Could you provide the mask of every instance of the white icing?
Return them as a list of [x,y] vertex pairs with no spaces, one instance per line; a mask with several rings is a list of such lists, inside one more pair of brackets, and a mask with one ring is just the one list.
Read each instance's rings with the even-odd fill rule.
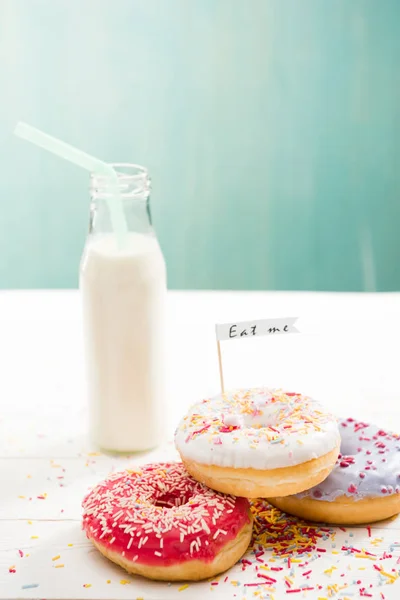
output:
[[196,403],[181,421],[175,433],[175,445],[183,457],[200,463],[237,468],[272,469],[297,465],[319,457],[333,450],[341,442],[336,419],[330,414],[324,411],[318,402],[308,397],[265,388],[255,388],[231,392]]

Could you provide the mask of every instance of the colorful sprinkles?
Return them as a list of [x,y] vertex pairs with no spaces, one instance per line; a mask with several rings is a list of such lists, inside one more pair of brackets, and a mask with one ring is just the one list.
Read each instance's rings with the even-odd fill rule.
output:
[[175,444],[182,457],[204,464],[211,464],[225,467],[240,468],[270,469],[296,465],[322,455],[338,447],[340,439],[336,418],[323,410],[322,406],[311,398],[298,393],[286,392],[279,389],[253,388],[240,390],[209,398],[195,404],[181,421],[175,433]]
[[[229,572],[209,582],[172,584],[172,589],[183,593],[181,597],[191,597],[191,591],[197,588],[205,591],[204,598],[210,589],[216,598],[219,592],[227,591],[227,596],[237,600],[347,600],[387,600],[400,594],[400,564],[400,539],[390,525],[378,524],[357,528],[347,528],[311,524],[286,515],[263,500],[254,500],[251,507],[255,521],[253,540],[247,554]],[[351,478],[346,489],[349,494],[357,494],[371,475],[376,475],[389,461],[388,444],[399,444],[398,437],[389,440],[383,430],[377,430],[370,440],[360,439],[355,454],[362,454],[366,461],[357,477]],[[30,519],[27,523],[26,544],[21,543],[22,549],[15,548],[4,570],[12,585],[28,591],[20,597],[41,586],[34,576],[23,576],[23,570],[30,559],[29,552],[33,555],[45,537]],[[127,586],[126,592],[142,597],[144,590],[136,587],[138,580],[132,576],[130,587],[118,577],[107,579],[112,573],[106,569],[101,582],[82,577],[78,584],[83,596],[98,590],[101,584],[111,592],[121,586]],[[47,566],[58,570],[53,572],[55,578],[67,576],[69,549],[58,547],[47,555]],[[352,453],[344,452],[340,458],[342,473],[350,473],[355,464]],[[383,496],[395,494],[400,483],[400,471],[397,482],[383,481],[379,490]],[[347,429],[351,428],[362,437],[370,437],[363,423],[349,422]],[[239,428],[234,422],[216,436],[225,442],[225,436],[236,435]],[[212,529],[214,535],[219,531],[217,538],[225,539],[228,526],[222,525],[218,520],[218,525]],[[32,502],[43,505],[47,495],[43,493],[41,498],[34,494]],[[191,538],[192,552],[197,552],[197,535]],[[279,427],[272,426],[270,435],[278,435]],[[189,538],[188,529],[182,530],[185,543]],[[162,553],[162,543],[158,537],[159,546],[154,552]],[[55,475],[59,466],[55,463],[51,467]],[[146,534],[149,539],[144,542],[144,549],[148,546],[151,536]],[[81,545],[75,540],[74,554]],[[167,500],[160,489],[161,503]],[[113,534],[109,539],[115,538],[113,548],[119,539]],[[161,582],[154,584],[158,587],[169,585]],[[93,588],[85,593],[82,588]],[[124,520],[120,515],[117,524]],[[177,507],[173,498],[172,508]],[[148,600],[147,592],[142,600]],[[114,521],[108,525],[113,528]],[[161,483],[165,480],[160,476]]]
[[294,553],[299,554],[317,550],[324,553],[326,550],[323,548],[318,548],[320,542],[327,539],[335,534],[334,529],[327,527],[322,527],[302,521],[294,517],[292,517],[269,505],[267,501],[262,499],[259,499],[251,501],[251,509],[253,513],[254,520],[253,535],[253,548],[259,547],[258,551],[259,555],[263,554],[264,550],[271,550],[274,556],[286,555],[288,553]]
[[[237,600],[280,600],[286,598],[317,600],[354,600],[358,599],[387,600],[393,596],[386,593],[387,586],[400,586],[400,541],[386,542],[381,525],[350,529],[313,524],[292,517],[269,505],[267,501],[258,499],[250,502],[254,520],[253,538],[247,554],[227,573],[208,582],[173,584],[176,591],[190,593],[193,586],[207,586],[213,591],[226,587],[229,596]],[[22,562],[9,567],[9,571],[15,579],[19,564],[25,564],[28,555],[16,549],[15,557]],[[137,583],[134,579],[117,579],[113,584],[124,586]],[[39,587],[40,583],[25,583],[20,589],[27,590]],[[62,554],[50,555],[50,563],[58,564]],[[94,584],[81,582],[81,588],[91,588]],[[112,583],[110,579],[104,579],[104,585]],[[157,582],[157,586],[172,585]]]
[[148,565],[160,565],[183,562],[197,558],[201,560],[211,560],[249,521],[249,503],[246,499],[220,494],[195,481],[186,471],[181,463],[155,463],[146,465],[136,471],[127,471],[114,474],[96,487],[83,502],[83,526],[88,538],[120,553],[130,561]]
[[[349,600],[353,597],[368,597],[375,598],[379,588],[400,581],[400,543],[395,542],[381,554],[370,552],[363,548],[356,548],[349,541],[355,534],[343,528],[327,527],[306,522],[286,514],[268,504],[266,500],[258,499],[250,502],[254,518],[253,540],[250,549],[240,563],[243,572],[259,579],[263,579],[268,587],[268,596],[261,596],[254,592],[254,597],[276,600],[282,597],[282,593],[286,595],[303,593],[304,597],[317,598],[321,600]],[[367,571],[365,581],[352,576],[352,559],[367,560],[371,566],[363,566],[359,569]],[[320,560],[326,562],[328,554],[332,554],[332,564],[323,571],[328,581],[321,581],[321,576],[314,577],[313,573]],[[336,540],[339,528],[341,537],[348,536],[347,543],[336,548]],[[263,584],[258,581],[246,581],[243,586],[258,588]],[[364,528],[368,538],[371,537],[371,526]],[[374,546],[381,544],[384,538],[376,538]],[[375,582],[371,583],[371,574],[375,574]],[[380,591],[380,599],[385,599],[384,593]],[[306,592],[315,592],[309,597]],[[343,568],[343,563],[347,563],[347,569]],[[235,582],[240,586],[240,581]]]
[[311,497],[316,500],[331,502],[339,496],[347,496],[357,500],[368,498],[382,497],[400,494],[400,436],[396,434],[387,432],[373,425],[350,418],[344,418],[339,421],[339,426],[341,434],[341,447],[337,462],[333,470],[327,478],[321,483],[307,491],[300,493],[298,497]]

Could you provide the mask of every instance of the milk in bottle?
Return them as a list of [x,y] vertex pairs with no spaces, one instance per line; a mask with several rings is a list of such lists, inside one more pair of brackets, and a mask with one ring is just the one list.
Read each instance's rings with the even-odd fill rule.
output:
[[166,272],[164,259],[151,223],[149,205],[149,179],[145,169],[132,165],[115,165],[123,208],[128,228],[128,233],[122,246],[118,245],[112,229],[107,203],[108,195],[112,193],[107,176],[92,176],[90,229],[81,261],[80,284],[83,306],[83,320],[91,430],[94,441],[103,449],[121,452],[139,451],[154,447],[160,440],[164,399],[164,329],[166,286]]

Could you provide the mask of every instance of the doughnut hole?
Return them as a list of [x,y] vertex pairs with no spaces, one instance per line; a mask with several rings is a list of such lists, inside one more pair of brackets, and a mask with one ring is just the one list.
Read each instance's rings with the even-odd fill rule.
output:
[[280,426],[285,424],[286,419],[293,413],[294,407],[290,400],[283,408],[281,404],[274,404],[272,394],[261,392],[252,398],[251,404],[247,406],[245,412],[237,413],[228,413],[223,415],[222,419],[226,427],[234,429],[238,428],[257,429],[272,427],[279,430]]
[[253,429],[259,430],[257,429],[272,427],[278,430],[283,426],[293,410],[289,405],[283,409],[277,410],[273,407],[260,404],[255,405],[253,411],[239,414],[232,413],[224,414],[222,419],[225,427],[234,429],[238,428]]
[[182,493],[176,492],[172,490],[168,492],[158,496],[153,503],[154,506],[163,508],[167,509],[182,506],[190,502],[194,498],[193,494],[182,495]]

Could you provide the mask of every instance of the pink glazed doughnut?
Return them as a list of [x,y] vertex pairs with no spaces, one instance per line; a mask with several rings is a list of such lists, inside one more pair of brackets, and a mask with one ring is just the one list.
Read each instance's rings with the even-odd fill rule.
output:
[[252,531],[252,517],[247,499],[220,494],[209,489],[189,476],[182,463],[156,463],[146,465],[135,471],[127,471],[113,474],[89,493],[83,502],[83,528],[87,536],[103,555],[129,572],[157,580],[199,580],[211,577],[228,569],[244,554],[250,542]]
[[268,499],[273,505],[286,512],[310,520],[338,524],[363,524],[386,519],[400,512],[400,436],[383,430],[373,425],[347,418],[340,421],[341,441],[341,453],[331,474],[321,483],[302,493],[287,497],[272,497]]

